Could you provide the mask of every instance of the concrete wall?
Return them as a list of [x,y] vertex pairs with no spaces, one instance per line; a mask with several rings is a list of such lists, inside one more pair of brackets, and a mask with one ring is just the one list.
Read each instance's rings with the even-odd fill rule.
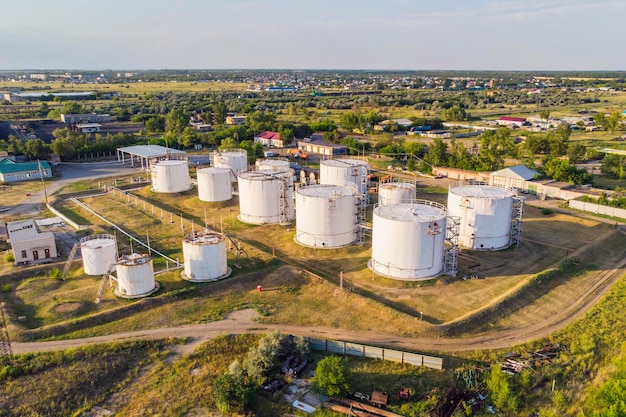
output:
[[626,209],[617,208],[598,204],[594,203],[586,202],[579,200],[569,200],[569,207],[573,209],[580,210],[586,212],[604,215],[618,218],[622,219],[626,219]]

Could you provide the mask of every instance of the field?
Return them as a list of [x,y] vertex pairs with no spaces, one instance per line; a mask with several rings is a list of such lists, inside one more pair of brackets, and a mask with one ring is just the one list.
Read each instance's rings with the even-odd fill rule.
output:
[[[192,284],[181,279],[179,270],[171,270],[173,264],[155,255],[154,265],[161,288],[155,297],[139,301],[121,300],[107,290],[100,305],[94,302],[100,278],[86,276],[76,261],[67,281],[60,281],[49,271],[26,278],[19,274],[7,280],[11,293],[11,317],[24,316],[24,320],[11,322],[16,334],[28,339],[82,337],[126,331],[208,322],[222,319],[233,310],[253,308],[260,314],[259,323],[326,327],[415,337],[439,333],[470,334],[495,332],[514,328],[528,321],[546,319],[580,295],[589,283],[588,273],[623,256],[624,246],[615,244],[626,239],[613,225],[588,217],[558,212],[546,212],[529,205],[525,209],[523,239],[519,247],[495,252],[461,251],[457,277],[445,276],[425,282],[403,282],[376,276],[366,266],[370,253],[370,243],[329,250],[305,248],[295,243],[293,226],[252,226],[238,222],[238,197],[223,203],[208,203],[198,200],[195,190],[174,195],[153,193],[149,186],[130,191],[80,199],[92,210],[119,225],[123,230],[172,258],[182,260],[181,237],[186,233],[206,225],[216,230],[223,230],[243,246],[245,253],[229,250],[228,258],[234,274],[223,281],[203,284]],[[117,233],[120,254],[130,252],[130,241],[91,213],[59,196],[55,206],[78,223],[93,224],[89,233]],[[533,284],[543,271],[559,266],[567,257],[581,263],[578,273],[564,269],[550,285],[538,286]],[[420,198],[446,203],[446,190],[419,183],[418,194]],[[92,183],[75,183],[70,189],[74,192],[93,187]],[[480,280],[464,280],[460,278],[471,272],[479,274]],[[134,242],[133,251],[146,251]],[[256,291],[258,284],[264,288],[263,294]],[[481,316],[480,325],[471,320]],[[343,270],[343,282],[338,278]]]
[[232,90],[239,91],[245,91],[248,85],[244,83],[215,82],[142,82],[107,84],[65,84],[49,81],[51,82],[21,82],[17,83],[5,82],[0,82],[0,90],[13,90],[18,89],[28,91],[35,89],[48,92],[73,92],[88,91],[105,93],[110,93],[121,92],[130,94],[137,93],[160,93],[164,91],[181,92],[198,92]]

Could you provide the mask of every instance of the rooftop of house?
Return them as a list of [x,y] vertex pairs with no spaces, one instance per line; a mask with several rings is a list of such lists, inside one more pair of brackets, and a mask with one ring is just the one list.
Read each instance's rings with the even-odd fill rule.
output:
[[47,161],[16,162],[8,158],[3,158],[5,159],[0,160],[0,173],[6,174],[7,173],[13,173],[27,171],[33,171],[41,169],[50,169],[50,166]]

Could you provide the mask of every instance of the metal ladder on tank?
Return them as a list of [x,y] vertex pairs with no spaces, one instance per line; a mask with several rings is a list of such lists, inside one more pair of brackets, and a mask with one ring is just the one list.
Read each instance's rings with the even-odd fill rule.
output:
[[510,246],[519,247],[521,241],[521,237],[523,225],[524,198],[515,196],[517,197],[513,197],[512,204],[511,229],[510,227]]
[[279,198],[278,202],[279,216],[278,215],[279,224],[284,225],[289,224],[289,222],[287,210],[288,206],[287,195],[287,190],[289,186],[287,180],[283,178],[279,178],[278,189]]
[[65,281],[69,272],[70,269],[75,256],[80,246],[80,245],[77,241],[73,246],[69,254],[62,273],[62,280]]
[[365,240],[365,235],[366,229],[365,225],[366,215],[366,205],[367,207],[366,197],[367,193],[365,194],[357,194],[356,220],[357,235],[356,244],[363,244]]
[[96,303],[99,304],[101,301],[106,285],[107,280],[109,280],[109,284],[111,287],[110,281],[113,271],[116,267],[116,264],[110,264],[109,268],[105,274],[103,274],[98,290],[96,299]]
[[458,245],[461,216],[448,216],[446,224],[446,234],[444,242],[448,246],[444,251],[444,274],[452,276],[456,276],[458,269],[457,263],[459,250]]
[[368,176],[369,174],[369,170],[367,166],[362,166],[361,169],[361,192],[363,193],[364,197],[364,205],[368,205],[370,201],[369,190],[369,180]]

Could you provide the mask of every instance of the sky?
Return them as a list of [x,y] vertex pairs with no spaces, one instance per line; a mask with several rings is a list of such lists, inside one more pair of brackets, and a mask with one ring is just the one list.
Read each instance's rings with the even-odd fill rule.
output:
[[0,69],[140,70],[145,69],[262,69],[482,70],[626,70],[625,35],[626,0],[257,0],[0,0]]

